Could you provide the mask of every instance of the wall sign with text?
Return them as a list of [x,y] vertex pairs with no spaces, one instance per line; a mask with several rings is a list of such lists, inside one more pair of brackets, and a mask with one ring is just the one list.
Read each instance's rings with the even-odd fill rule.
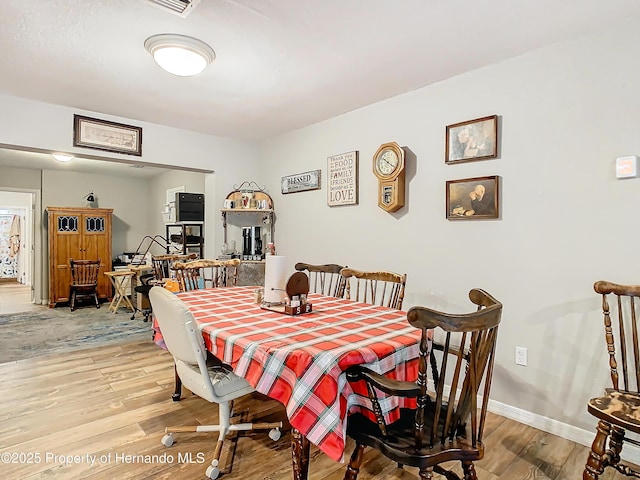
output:
[[354,151],[328,157],[327,167],[328,169],[327,192],[327,198],[328,206],[350,205],[358,203],[358,151]]
[[311,190],[320,189],[321,170],[315,170],[294,175],[286,176],[281,178],[281,190],[282,194]]

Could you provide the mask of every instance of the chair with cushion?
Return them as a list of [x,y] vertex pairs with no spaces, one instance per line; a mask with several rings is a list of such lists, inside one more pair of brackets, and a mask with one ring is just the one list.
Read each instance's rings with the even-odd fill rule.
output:
[[[148,299],[149,297],[149,292],[154,285],[174,275],[171,268],[175,262],[183,262],[197,258],[197,253],[190,254],[165,254],[152,256],[152,273],[144,274],[139,277],[141,284],[134,287],[134,291],[139,294]],[[147,322],[152,312],[152,308],[146,308],[141,311],[143,315],[144,322]],[[136,309],[131,316],[132,321],[137,311]]]
[[295,268],[298,271],[306,272],[309,277],[310,292],[322,294],[326,296],[330,296],[340,298],[344,297],[345,279],[339,272],[345,267],[335,264],[316,265],[305,263],[296,263]]
[[228,366],[207,355],[203,337],[196,325],[195,319],[186,306],[176,295],[161,287],[155,285],[149,293],[154,315],[162,331],[168,351],[173,355],[177,371],[184,384],[190,391],[208,401],[219,405],[219,425],[200,425],[189,427],[167,427],[162,442],[167,448],[174,443],[174,433],[185,432],[218,432],[218,439],[211,464],[206,470],[206,476],[211,479],[217,478],[220,473],[218,466],[224,440],[229,431],[270,430],[269,437],[276,442],[280,438],[282,423],[256,423],[230,424],[233,400],[255,391],[245,379],[234,374]]
[[345,268],[341,270],[341,274],[344,278],[346,283],[345,290],[345,298],[354,300],[360,302],[375,305],[385,306],[396,309],[401,309],[403,301],[406,282],[406,274],[401,274],[383,271],[371,272],[357,270],[350,268]]
[[605,281],[599,281],[594,284],[594,291],[601,296],[608,364],[613,387],[605,389],[605,395],[588,400],[587,411],[598,419],[595,438],[592,444],[583,475],[584,480],[597,480],[604,472],[605,468],[610,467],[625,475],[640,479],[640,470],[622,462],[620,456],[624,443],[640,446],[638,439],[640,431],[640,354],[638,336],[638,321],[637,312],[640,308],[640,285],[623,285]]
[[[390,379],[360,365],[349,368],[346,373],[348,382],[365,382],[371,407],[370,415],[355,411],[347,418],[347,435],[355,440],[356,445],[344,476],[344,480],[356,480],[363,460],[365,447],[374,448],[400,466],[406,465],[418,468],[420,480],[433,479],[433,471],[450,479],[460,480],[460,476],[449,469],[457,465],[443,465],[444,462],[460,462],[464,480],[478,480],[473,462],[484,457],[483,434],[491,384],[498,328],[501,318],[502,304],[483,290],[473,289],[469,292],[470,301],[478,308],[474,312],[463,314],[444,313],[424,307],[412,307],[407,314],[408,323],[421,330],[418,376],[416,383]],[[415,399],[415,407],[401,409],[400,418],[389,425],[381,413],[380,400],[377,394],[389,401],[392,396]],[[442,345],[432,347],[431,335],[442,336]]]
[[97,285],[101,259],[93,260],[76,260],[70,259],[71,280],[70,287],[70,308],[73,312],[77,307],[77,302],[79,297],[91,297],[95,304],[96,308],[100,308],[97,292]]
[[[232,286],[236,286],[238,275],[238,269],[241,263],[239,259],[222,260],[224,261],[202,259],[185,262],[176,262],[171,266],[172,274],[176,278],[178,285],[180,291],[196,290],[206,288],[214,288]],[[176,368],[175,377],[175,388],[172,398],[175,401],[180,401],[182,394],[182,383]]]
[[203,259],[187,262],[177,262],[171,267],[174,272],[181,291],[183,291],[206,288],[214,288],[226,286],[234,286],[237,284],[238,270],[241,263],[240,259],[221,260],[214,260]]

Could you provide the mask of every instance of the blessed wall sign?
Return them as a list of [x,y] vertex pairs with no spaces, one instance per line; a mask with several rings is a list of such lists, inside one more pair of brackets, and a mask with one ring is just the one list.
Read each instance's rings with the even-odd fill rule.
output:
[[316,170],[293,175],[282,177],[281,182],[281,192],[284,194],[310,190],[320,189],[321,170]]

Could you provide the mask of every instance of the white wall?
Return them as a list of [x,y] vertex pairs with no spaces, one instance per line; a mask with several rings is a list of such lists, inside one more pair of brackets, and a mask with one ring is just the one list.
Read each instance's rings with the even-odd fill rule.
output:
[[[195,168],[215,171],[215,175],[208,175],[204,184],[204,190],[207,213],[206,237],[206,252],[217,252],[222,242],[222,223],[219,215],[214,214],[222,205],[227,193],[244,181],[255,179],[255,167],[258,157],[256,145],[242,141],[211,136],[139,121],[25,99],[0,93],[0,144],[88,155],[105,159],[135,160],[158,165]],[[143,127],[142,157],[135,157],[72,146],[74,113]],[[40,188],[40,170],[30,170],[28,164],[24,169],[2,168],[0,185],[15,188]],[[47,271],[46,257],[40,258],[39,249],[46,253],[46,237],[39,236],[36,240],[36,277],[41,278],[43,299],[47,297],[46,280]],[[114,254],[122,248],[135,249],[141,236],[136,232],[121,245],[114,244]],[[127,203],[128,196],[117,197],[117,189],[111,206],[131,209],[139,203]],[[67,194],[62,190],[46,200],[57,203]],[[100,206],[109,208],[107,193],[99,193]],[[40,223],[41,216],[37,216],[36,230],[46,234]],[[152,230],[157,231],[157,224],[148,224]],[[122,224],[124,231],[129,231],[128,225]],[[47,205],[43,202],[41,214]]]
[[[225,196],[244,180],[256,180],[255,168],[258,162],[257,146],[248,142],[212,136],[84,110],[49,104],[12,96],[0,93],[0,110],[4,113],[0,117],[0,143],[49,150],[96,156],[106,159],[137,160],[161,165],[189,167],[215,171],[215,176],[206,184],[205,197],[206,207],[210,212],[221,208]],[[137,157],[77,147],[73,147],[73,114],[78,114],[143,127],[142,157]],[[222,225],[218,214],[215,218],[215,237],[210,238],[209,245],[217,251],[216,245],[222,245]]]
[[83,207],[87,205],[83,198],[92,190],[96,199],[94,206],[102,208],[113,208],[112,227],[112,251],[114,256],[125,251],[133,251],[144,235],[148,233],[151,225],[149,211],[151,206],[149,201],[149,182],[140,178],[78,172],[63,170],[42,170],[43,181],[42,194],[44,211],[48,207]]
[[[459,312],[470,308],[465,294],[473,287],[484,288],[503,302],[504,308],[492,395],[493,400],[566,425],[594,431],[596,421],[585,412],[587,399],[600,393],[608,380],[599,300],[591,287],[596,280],[638,283],[638,263],[631,246],[639,231],[635,208],[640,179],[616,180],[614,157],[640,153],[638,81],[640,66],[632,60],[640,55],[640,31],[630,22],[616,29],[550,47],[376,104],[262,143],[262,155],[269,168],[264,173],[265,182],[274,197],[277,215],[275,241],[279,255],[286,255],[292,271],[294,262],[337,263],[363,269],[386,269],[409,274],[405,306],[422,305]],[[280,177],[320,168],[325,180],[327,156],[359,150],[359,205],[328,208],[326,187],[315,191],[280,195]],[[487,175],[502,176],[502,215],[498,221],[448,221],[445,217],[445,181]],[[498,159],[451,165],[444,164],[445,125],[493,114],[501,116],[501,153]],[[377,208],[377,181],[372,172],[372,156],[380,144],[393,140],[406,147],[416,157],[408,163],[406,206],[394,215]],[[529,366],[514,365],[514,346],[528,347]]]

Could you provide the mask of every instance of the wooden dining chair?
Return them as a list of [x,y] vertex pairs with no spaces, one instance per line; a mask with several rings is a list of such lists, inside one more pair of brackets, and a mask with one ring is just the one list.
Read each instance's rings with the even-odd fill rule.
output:
[[101,259],[93,260],[78,260],[70,259],[71,280],[70,285],[70,308],[73,312],[77,307],[78,297],[89,297],[93,298],[96,308],[100,308],[97,291],[98,276],[100,267]]
[[[501,320],[502,304],[484,290],[472,289],[469,293],[470,300],[477,307],[476,311],[464,314],[445,313],[419,306],[410,308],[406,316],[410,324],[420,330],[418,377],[415,383],[390,379],[361,365],[348,368],[345,376],[349,382],[365,381],[372,414],[352,413],[347,420],[347,435],[355,440],[356,445],[345,473],[344,480],[356,480],[363,460],[365,447],[374,448],[401,466],[406,465],[419,468],[419,479],[424,480],[433,478],[433,471],[450,479],[460,479],[444,462],[460,462],[465,480],[478,480],[473,462],[482,459],[484,455],[483,434],[491,385],[498,329]],[[400,418],[388,425],[382,414],[378,392],[384,392],[384,397],[393,396],[415,399],[416,407],[401,409]],[[438,349],[432,347],[433,330],[441,334],[444,341]]]
[[623,285],[605,281],[599,281],[594,284],[594,291],[601,296],[607,354],[612,386],[606,389],[604,395],[588,400],[587,411],[599,420],[595,435],[583,474],[583,480],[598,480],[608,466],[625,475],[640,478],[640,471],[621,461],[621,451],[625,443],[640,446],[638,439],[640,434],[640,353],[638,337],[638,322],[637,311],[640,307],[640,285]]
[[172,267],[179,285],[181,291],[192,290],[206,288],[213,288],[231,286],[237,286],[238,270],[241,263],[240,259],[218,260],[199,259],[188,262],[181,262],[175,263]]
[[[149,292],[153,286],[174,275],[172,267],[176,262],[183,262],[196,259],[198,254],[192,253],[190,254],[171,254],[155,255],[151,257],[152,273],[143,274],[139,278],[141,284],[134,287],[134,291],[139,294],[148,299],[149,297]],[[147,322],[152,312],[151,306],[140,311],[143,315],[143,321]],[[130,318],[133,320],[138,310],[134,311]]]
[[154,276],[158,280],[175,277],[175,273],[172,268],[175,263],[191,261],[196,259],[199,257],[195,252],[190,254],[170,254],[156,255],[152,256],[152,264]]
[[342,268],[341,273],[345,281],[345,298],[374,305],[386,306],[392,308],[401,309],[403,301],[406,282],[406,274],[400,274],[391,272],[383,271],[370,272],[357,270],[350,268]]
[[298,271],[306,272],[309,277],[310,292],[315,293],[319,293],[328,296],[340,298],[344,297],[345,283],[345,279],[340,273],[344,266],[333,264],[316,265],[300,262],[295,264],[294,268]]

